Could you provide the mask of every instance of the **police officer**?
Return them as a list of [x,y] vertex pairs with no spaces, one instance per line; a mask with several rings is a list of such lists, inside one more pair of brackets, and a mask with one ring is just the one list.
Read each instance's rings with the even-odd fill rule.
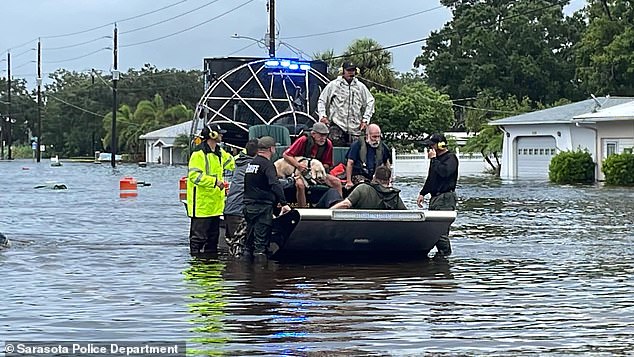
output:
[[281,183],[278,179],[276,170],[271,158],[276,149],[276,142],[271,136],[264,136],[258,140],[258,153],[246,168],[244,182],[244,215],[247,225],[247,248],[253,252],[254,258],[267,255],[272,228],[273,208],[279,204],[281,208],[281,215],[291,210],[287,203]]
[[191,219],[189,241],[190,239],[190,254],[195,255],[202,253],[216,253],[219,236],[220,217],[223,213],[225,202],[225,190],[223,174],[224,170],[234,171],[235,167],[233,156],[223,150],[220,145],[224,131],[216,124],[204,126],[199,135],[202,142],[191,155],[188,166],[187,195],[187,203],[188,215]]
[[[440,134],[432,134],[422,143],[429,147],[428,156],[430,162],[428,174],[424,185],[419,194],[417,201],[418,206],[422,208],[425,195],[430,194],[431,198],[429,204],[429,210],[456,210],[457,202],[457,196],[455,192],[458,175],[458,160],[455,154],[447,149],[447,141],[444,135]],[[441,256],[448,256],[452,253],[448,229],[446,233],[442,235],[436,245],[438,252],[437,254]]]

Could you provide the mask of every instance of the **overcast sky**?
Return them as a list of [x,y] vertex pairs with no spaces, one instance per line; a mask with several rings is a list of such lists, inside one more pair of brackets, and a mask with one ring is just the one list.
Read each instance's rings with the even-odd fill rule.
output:
[[[79,71],[96,69],[108,72],[112,65],[113,23],[117,22],[119,33],[119,69],[139,68],[145,63],[150,63],[160,68],[201,69],[203,57],[244,56],[267,56],[267,50],[252,40],[231,38],[235,34],[263,40],[269,21],[264,0],[22,0],[1,0],[0,5],[3,27],[0,37],[0,77],[6,77],[7,61],[7,49],[11,54],[12,77],[26,78],[31,86],[35,81],[37,37],[41,37],[42,45],[43,77],[58,68]],[[387,46],[427,37],[431,31],[439,29],[450,19],[451,13],[436,0],[393,0],[387,1],[365,0],[276,0],[276,16],[282,44],[277,55],[297,57],[286,45],[297,48],[309,55],[331,48],[338,54],[356,38],[370,37]],[[392,49],[394,69],[408,72],[421,49],[421,42]],[[572,0],[565,12],[570,13],[585,5],[585,0]],[[317,35],[326,32],[355,28],[363,28],[322,35]],[[397,18],[402,18],[373,26],[368,25]],[[302,38],[291,38],[303,35],[315,35]]]

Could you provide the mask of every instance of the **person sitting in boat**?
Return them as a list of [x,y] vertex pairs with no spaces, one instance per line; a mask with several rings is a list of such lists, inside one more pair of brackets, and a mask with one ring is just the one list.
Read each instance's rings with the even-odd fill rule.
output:
[[317,111],[321,122],[327,125],[330,125],[333,132],[331,138],[336,146],[347,146],[360,137],[368,124],[374,112],[374,106],[375,100],[371,93],[366,86],[354,77],[359,74],[359,69],[354,63],[347,61],[342,64],[341,75],[327,84],[320,95],[317,106]]
[[[308,161],[304,160],[300,161],[295,158],[301,156],[307,158],[319,160],[328,172],[333,165],[333,143],[328,139],[329,129],[325,124],[318,122],[313,125],[310,133],[299,138],[288,148],[284,151],[283,156],[284,160],[297,169],[297,171],[303,174],[309,170]],[[299,207],[307,207],[306,196],[306,188],[304,180],[299,179],[295,181],[297,203]],[[335,176],[328,174],[325,178],[325,184],[334,189],[341,195],[342,191],[341,181]]]
[[251,139],[246,143],[244,152],[239,153],[235,158],[236,169],[232,177],[225,203],[224,214],[225,228],[225,239],[229,247],[230,254],[233,256],[238,256],[242,255],[244,250],[246,237],[246,223],[244,219],[244,205],[243,201],[244,193],[244,177],[247,166],[257,154],[258,150],[258,139]]
[[391,171],[389,167],[385,166],[379,166],[376,170],[372,181],[359,184],[346,198],[331,207],[333,209],[376,209],[389,210],[394,209],[403,210],[407,209],[400,197],[400,190],[391,187]]
[[346,174],[346,189],[350,189],[354,185],[360,182],[372,180],[376,168],[382,165],[390,167],[391,154],[389,149],[386,144],[381,141],[381,128],[376,124],[369,124],[366,130],[366,134],[351,145],[347,155]]

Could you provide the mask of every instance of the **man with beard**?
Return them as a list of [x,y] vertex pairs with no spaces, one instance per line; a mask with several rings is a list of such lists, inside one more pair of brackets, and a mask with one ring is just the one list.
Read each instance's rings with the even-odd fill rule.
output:
[[369,123],[374,111],[374,98],[366,86],[354,77],[360,72],[356,65],[348,61],[343,63],[342,68],[342,74],[328,84],[321,93],[318,101],[317,110],[321,122],[330,126],[331,132],[330,138],[335,146],[345,146],[350,143],[359,138]]
[[361,137],[351,145],[347,155],[346,176],[346,183],[345,187],[349,189],[355,184],[366,181],[371,181],[374,175],[376,168],[383,165],[390,167],[391,153],[389,148],[381,140],[381,128],[376,124],[369,124],[366,130],[366,135]]

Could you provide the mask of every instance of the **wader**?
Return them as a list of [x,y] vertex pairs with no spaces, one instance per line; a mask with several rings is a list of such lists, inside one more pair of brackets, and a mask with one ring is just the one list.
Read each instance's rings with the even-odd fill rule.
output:
[[272,229],[273,211],[273,207],[271,203],[250,203],[245,204],[244,215],[247,225],[247,249],[255,254],[267,254]]
[[[443,210],[452,211],[456,210],[457,204],[457,196],[455,192],[451,191],[451,192],[442,193],[432,197],[430,200],[429,207],[430,210]],[[452,252],[449,237],[449,227],[446,233],[442,235],[436,244],[439,254],[446,256],[450,256]]]

